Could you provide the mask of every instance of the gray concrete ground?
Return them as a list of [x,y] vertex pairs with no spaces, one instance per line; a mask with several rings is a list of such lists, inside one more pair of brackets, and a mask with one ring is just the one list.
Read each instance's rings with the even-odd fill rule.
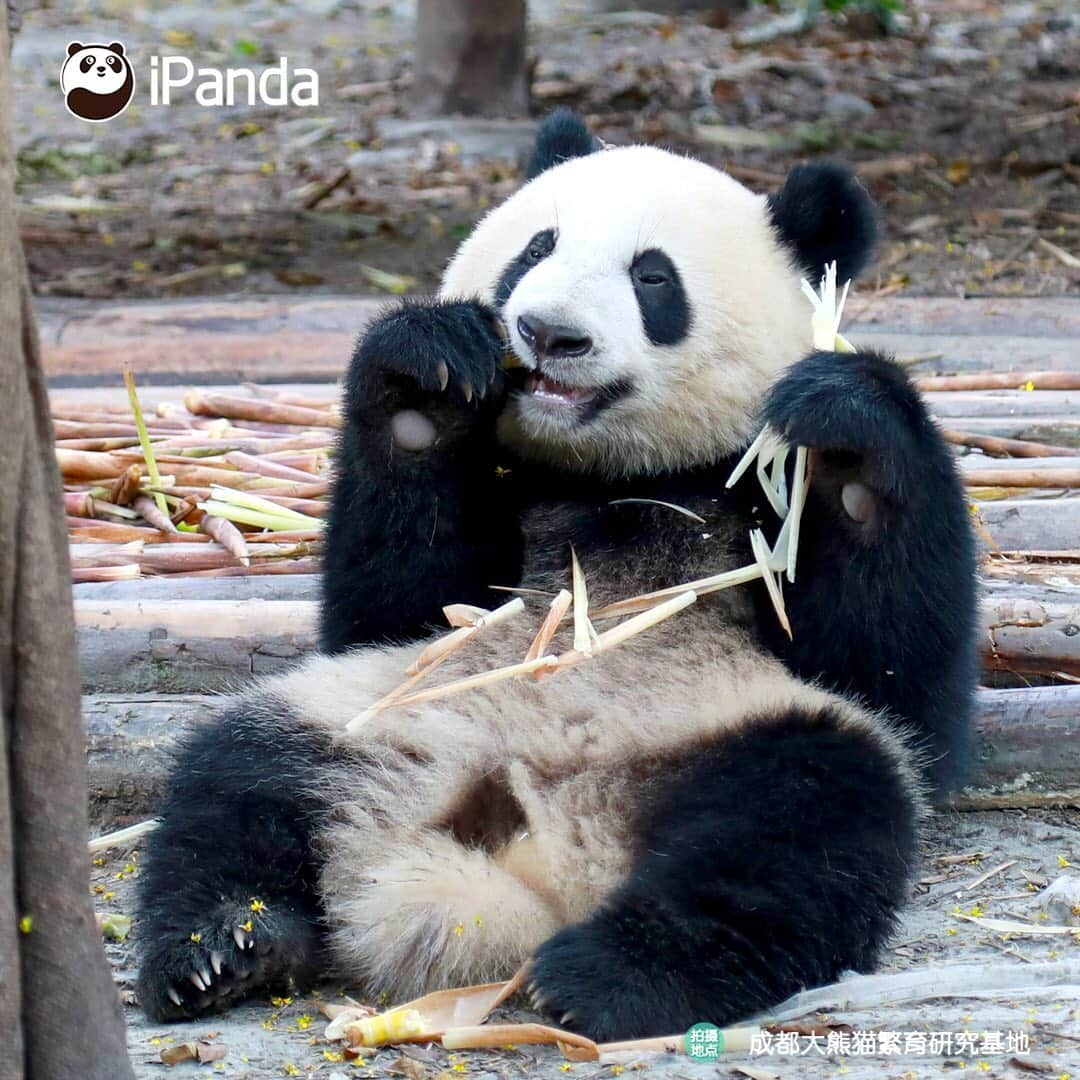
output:
[[[1067,877],[1080,887],[1080,814],[1068,811],[1000,811],[941,815],[933,820],[919,884],[896,937],[884,958],[882,972],[933,971],[943,994],[954,982],[956,965],[979,964],[1033,984],[1048,964],[1072,963],[1071,988],[1028,996],[1016,988],[984,998],[952,998],[834,1010],[823,1017],[812,1013],[806,1020],[851,1025],[858,1032],[901,1032],[913,1050],[919,1034],[951,1032],[955,1047],[964,1045],[961,1033],[972,1033],[981,1049],[972,1055],[934,1053],[871,1056],[854,1053],[825,1056],[812,1049],[800,1056],[733,1055],[716,1064],[653,1054],[608,1064],[568,1064],[553,1047],[448,1054],[440,1048],[382,1049],[353,1062],[342,1061],[341,1048],[321,1039],[325,1025],[314,994],[296,994],[290,999],[255,999],[222,1016],[190,1024],[167,1026],[148,1023],[133,1000],[138,926],[127,941],[107,946],[126,1008],[132,1058],[139,1078],[163,1078],[162,1050],[181,1042],[204,1038],[228,1047],[227,1057],[212,1065],[181,1064],[177,1070],[259,1080],[285,1076],[422,1078],[551,1076],[608,1077],[630,1069],[664,1080],[713,1076],[891,1078],[910,1080],[943,1076],[1011,1077],[1031,1074],[1059,1078],[1080,1076],[1080,934],[1005,935],[959,917],[1006,919],[1044,929],[1078,916],[1065,905],[1044,910],[1046,886]],[[130,913],[138,849],[111,851],[93,869],[93,886],[100,911]],[[1012,1031],[1030,1039],[1030,1055],[995,1051],[995,1032],[1005,1047]],[[362,998],[360,989],[325,986],[322,1000],[339,1001],[345,988]],[[531,1014],[510,1009],[508,1020],[536,1019]]]

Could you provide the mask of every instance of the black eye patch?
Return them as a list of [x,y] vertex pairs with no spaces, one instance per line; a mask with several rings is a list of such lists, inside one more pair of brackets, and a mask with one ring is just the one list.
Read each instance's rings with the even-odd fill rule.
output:
[[642,317],[644,330],[650,342],[655,345],[675,345],[685,338],[691,324],[691,312],[681,278],[672,260],[661,249],[649,249],[636,256],[630,268],[630,275]]
[[554,229],[546,229],[534,235],[521,251],[506,267],[497,282],[495,293],[495,302],[500,307],[505,304],[520,281],[531,268],[549,256],[555,250],[556,236]]
[[89,54],[84,57],[80,63],[80,68],[83,73],[87,72],[95,65],[96,59],[93,54]]

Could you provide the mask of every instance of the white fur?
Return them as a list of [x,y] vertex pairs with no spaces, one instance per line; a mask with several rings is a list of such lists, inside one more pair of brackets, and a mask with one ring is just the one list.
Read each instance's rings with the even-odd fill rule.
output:
[[[810,349],[810,319],[796,270],[772,230],[765,198],[752,193],[728,175],[698,161],[655,148],[638,146],[601,151],[563,164],[540,175],[488,214],[462,245],[445,272],[441,292],[444,297],[479,297],[492,303],[499,276],[536,233],[549,228],[557,232],[555,251],[523,276],[502,311],[514,349],[526,367],[536,364],[517,330],[517,317],[526,314],[579,330],[593,338],[595,348],[584,357],[545,363],[545,371],[568,385],[604,385],[623,378],[633,382],[634,392],[585,424],[567,426],[525,397],[512,401],[499,428],[503,439],[528,456],[589,471],[616,473],[702,464],[740,448],[752,434],[753,418],[762,395],[780,371]],[[635,254],[655,246],[673,260],[692,306],[689,336],[675,346],[653,345],[646,336],[628,272]]]

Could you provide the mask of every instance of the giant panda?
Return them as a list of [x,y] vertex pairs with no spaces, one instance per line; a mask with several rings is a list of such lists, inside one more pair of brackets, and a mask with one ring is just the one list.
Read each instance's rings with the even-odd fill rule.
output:
[[[874,207],[851,173],[834,163],[797,166],[774,196],[758,196],[707,164],[654,147],[601,148],[574,114],[556,113],[541,126],[528,183],[484,217],[450,261],[437,299],[402,301],[367,328],[348,367],[326,547],[320,655],[255,687],[187,737],[141,867],[139,1002],[154,1019],[194,1018],[256,991],[337,974],[370,995],[402,1001],[431,989],[502,979],[528,960],[531,1002],[557,1023],[601,1040],[678,1032],[701,1020],[722,1024],[767,1008],[796,990],[872,967],[906,897],[927,808],[962,772],[974,680],[973,551],[965,505],[949,451],[904,372],[882,354],[813,352],[800,280],[835,259],[842,280],[863,268],[874,240]],[[775,537],[778,523],[753,478],[725,488],[732,467],[763,421],[811,453],[796,584],[785,595],[792,639],[781,631],[761,581],[702,597],[678,616],[564,674],[511,680],[456,696],[375,713],[351,734],[345,725],[399,683],[426,641],[445,631],[443,604],[500,605],[517,588],[531,611],[460,649],[432,682],[448,681],[521,661],[553,593],[568,584],[571,546],[582,564],[594,606],[747,564],[751,527]],[[504,331],[521,367],[504,371]]]

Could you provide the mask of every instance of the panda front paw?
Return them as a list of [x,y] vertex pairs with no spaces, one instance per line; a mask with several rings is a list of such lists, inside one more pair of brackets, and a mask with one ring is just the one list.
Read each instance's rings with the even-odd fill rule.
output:
[[678,972],[664,972],[647,938],[639,937],[633,927],[620,927],[612,915],[603,911],[584,922],[565,928],[538,948],[531,963],[528,994],[535,1009],[551,1017],[555,1024],[601,1042],[669,1034],[687,1029],[695,1020],[689,1018],[689,1007],[680,993]]
[[477,301],[408,301],[373,324],[359,343],[351,363],[346,386],[347,409],[352,417],[365,418],[374,407],[381,415],[417,410],[441,429],[450,417],[459,428],[464,418],[475,418],[486,411],[485,405],[500,397],[504,382],[501,362],[505,349],[505,333],[494,310]]
[[900,367],[887,358],[869,351],[851,354],[816,352],[791,367],[771,389],[764,407],[764,419],[791,443],[813,450],[812,482],[821,490],[835,491],[839,506],[849,520],[866,525],[877,518],[881,501],[903,502],[916,492],[920,472],[930,463],[938,464],[947,459],[943,444],[914,386]]
[[[253,912],[255,902],[222,904],[185,935],[172,930],[160,933],[143,943],[136,995],[145,1013],[154,1020],[166,1022],[219,1011],[258,990],[279,985],[284,988],[306,979],[313,969],[311,961],[318,948],[315,926],[289,912],[276,912],[269,906]],[[141,934],[154,935],[153,924],[139,928]]]

